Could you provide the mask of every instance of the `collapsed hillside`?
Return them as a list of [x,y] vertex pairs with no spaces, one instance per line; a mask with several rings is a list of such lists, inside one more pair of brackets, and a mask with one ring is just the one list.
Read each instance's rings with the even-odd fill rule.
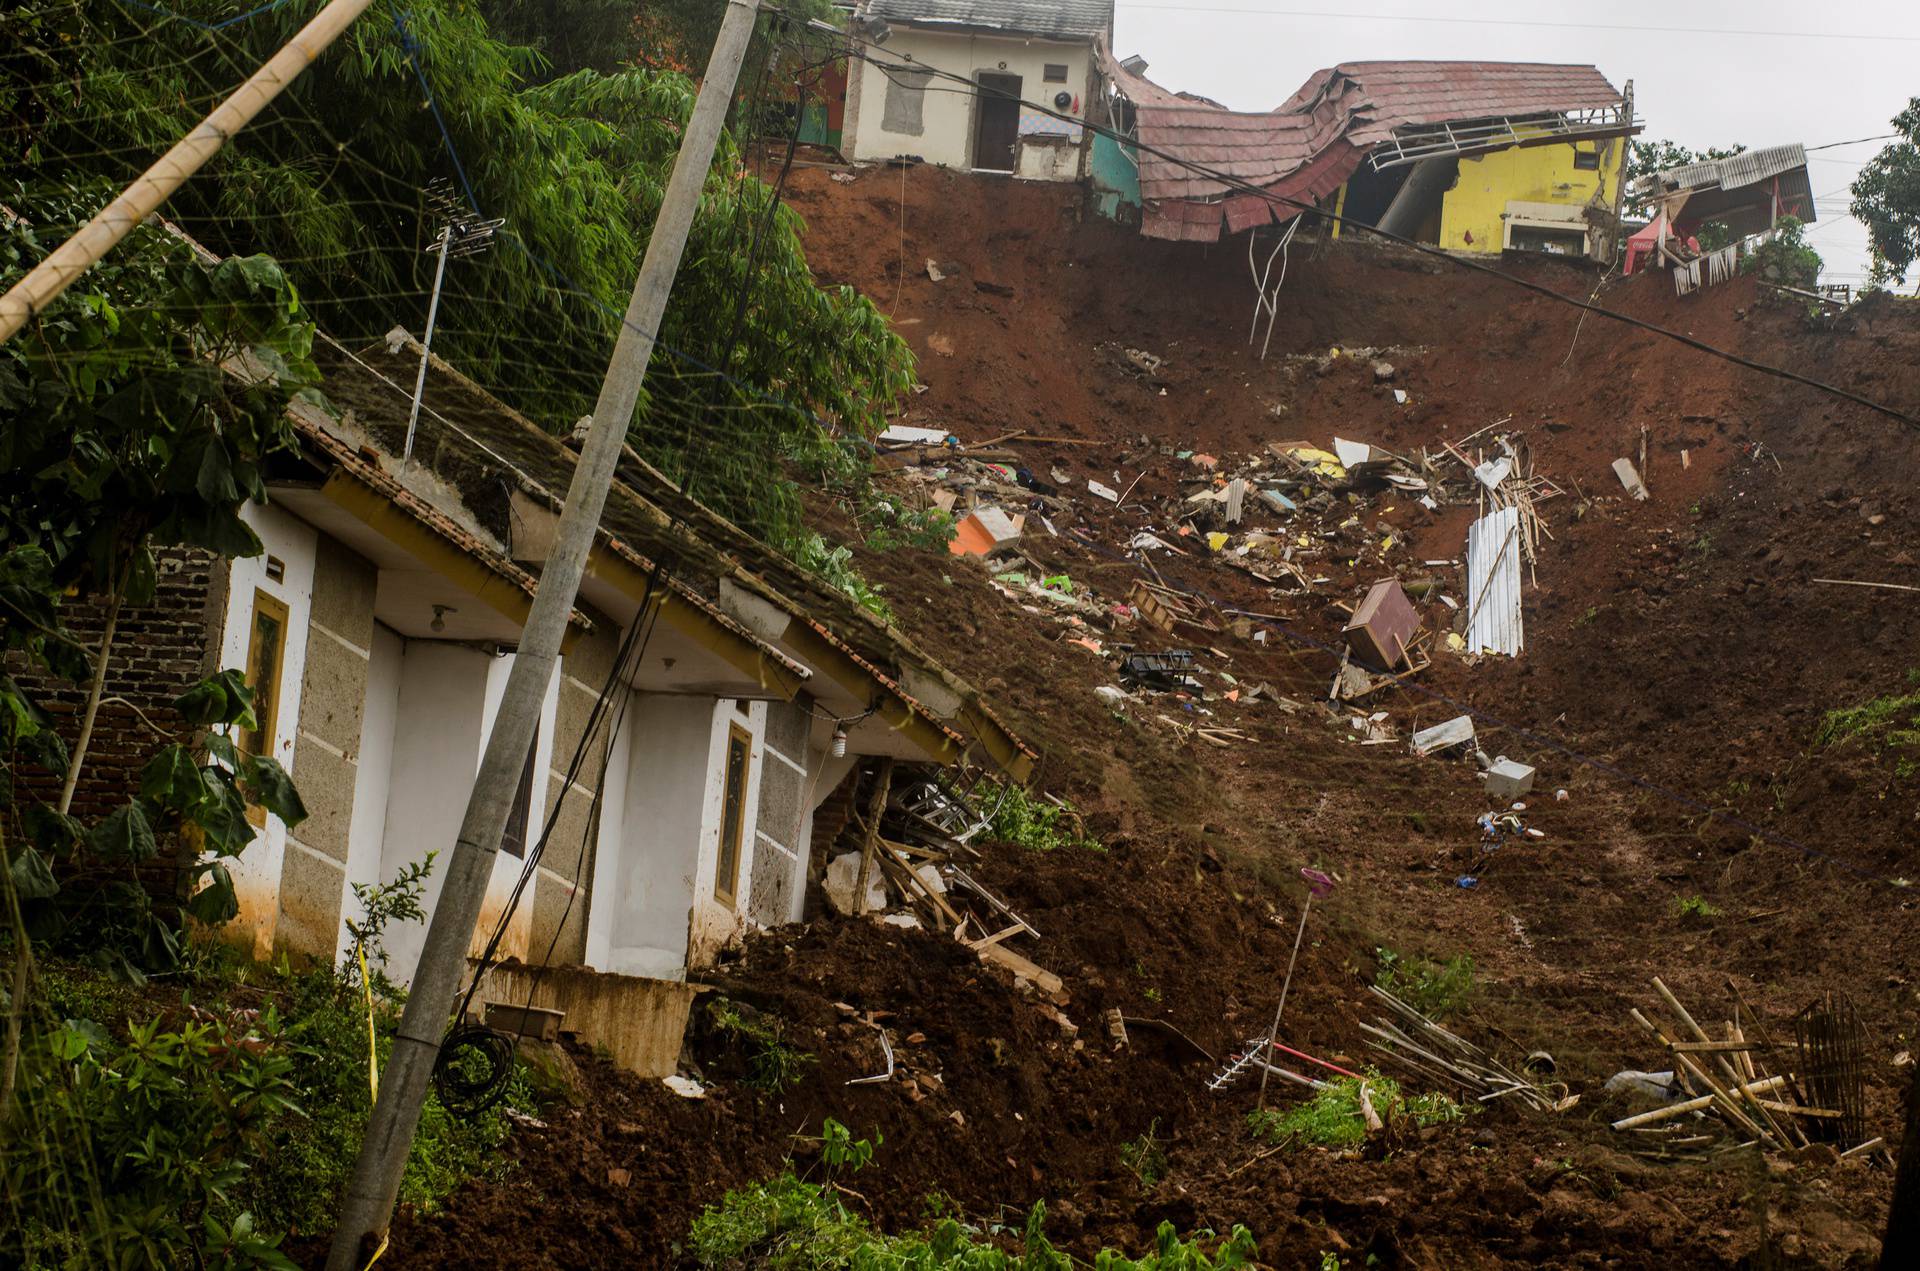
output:
[[[1227,631],[1201,656],[1208,692],[1100,698],[1135,631],[1072,624],[970,561],[930,553],[858,551],[905,630],[988,693],[1044,752],[1038,784],[1073,800],[1107,851],[990,852],[985,878],[1045,934],[1029,954],[1065,979],[1072,1032],[947,940],[828,918],[756,939],[713,979],[719,992],[775,1017],[818,1061],[784,1097],[717,1080],[694,1102],[586,1063],[590,1101],[517,1138],[521,1171],[395,1233],[410,1266],[463,1265],[477,1246],[552,1265],[673,1261],[689,1220],[729,1189],[770,1175],[827,1116],[884,1134],[878,1175],[853,1185],[879,1227],[915,1225],[930,1195],[978,1220],[1047,1200],[1063,1247],[1144,1249],[1156,1224],[1252,1228],[1270,1265],[1305,1265],[1324,1250],[1389,1266],[1870,1265],[1885,1215],[1887,1172],[1827,1156],[1650,1161],[1607,1125],[1627,1108],[1600,1083],[1663,1057],[1628,1018],[1656,974],[1702,1007],[1741,1000],[1775,1031],[1825,988],[1850,993],[1866,1019],[1869,1121],[1892,1139],[1915,1003],[1911,877],[1920,805],[1910,760],[1871,730],[1829,737],[1829,713],[1912,692],[1907,595],[1813,580],[1913,581],[1915,455],[1907,425],[1429,258],[1348,242],[1294,250],[1267,358],[1247,346],[1253,287],[1239,253],[1164,245],[1080,217],[1068,192],[924,169],[794,174],[817,275],[873,296],[915,346],[925,386],[905,422],[1000,446],[1050,494],[1019,545],[1032,564],[1109,605],[1144,577],[1261,615],[1265,643]],[[1374,577],[1459,556],[1472,504],[1327,494],[1332,545],[1306,571],[1325,583],[1279,588],[1216,557],[1171,514],[1196,487],[1195,453],[1236,471],[1278,441],[1360,440],[1403,455],[1478,434],[1498,420],[1558,488],[1525,597],[1526,654],[1465,661],[1441,649],[1426,672],[1367,701],[1397,744],[1370,745],[1323,708],[1345,612]],[[1289,1007],[1288,1041],[1343,1065],[1361,1064],[1380,950],[1475,962],[1478,986],[1457,1028],[1512,1057],[1544,1049],[1579,1105],[1549,1116],[1498,1105],[1377,1159],[1308,1149],[1264,1156],[1241,1122],[1254,1096],[1203,1088],[1213,1064],[1262,1029],[1297,930],[1301,864],[1335,873],[1335,896],[1314,911]],[[1743,280],[1683,299],[1655,275],[1601,287],[1604,305],[1920,414],[1920,314],[1884,298],[1818,323]],[[1405,736],[1461,711],[1480,711],[1479,745],[1539,767],[1525,820],[1545,837],[1512,847],[1469,888],[1484,798],[1469,760],[1410,756]],[[1594,293],[1593,273],[1544,258],[1501,266],[1569,297]],[[906,1042],[900,1081],[848,1087],[879,1066],[869,1014]],[[1168,1023],[1210,1056],[1143,1029],[1117,1049],[1102,1024],[1107,1010]],[[1120,1150],[1144,1134],[1164,1140],[1165,1176],[1144,1185]],[[1629,500],[1608,465],[1645,445],[1648,502]],[[711,1075],[728,1071],[723,1041],[696,1035],[694,1050]],[[1185,727],[1201,718],[1233,731],[1215,745]],[[1261,509],[1257,523],[1278,535],[1300,516]],[[1088,494],[1087,480],[1131,488],[1118,504]],[[859,535],[823,503],[822,528]],[[1173,547],[1131,547],[1147,531]]]

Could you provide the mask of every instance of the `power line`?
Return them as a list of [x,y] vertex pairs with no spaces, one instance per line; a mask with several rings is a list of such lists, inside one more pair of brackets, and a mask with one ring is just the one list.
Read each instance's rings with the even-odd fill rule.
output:
[[[1898,132],[1851,140],[1804,147],[1804,150],[1809,153],[1822,150],[1904,137],[1906,135]],[[1842,161],[1825,160],[1829,162],[1846,162]]]
[[1644,35],[1702,35],[1819,40],[1920,43],[1920,34],[1873,34],[1851,31],[1787,31],[1747,28],[1654,26],[1643,24],[1572,22],[1504,18],[1368,13],[1160,3],[1155,0],[1120,0],[1116,8],[1181,13],[1196,13],[1399,23],[1474,26],[1502,26],[1581,31],[1621,31]]

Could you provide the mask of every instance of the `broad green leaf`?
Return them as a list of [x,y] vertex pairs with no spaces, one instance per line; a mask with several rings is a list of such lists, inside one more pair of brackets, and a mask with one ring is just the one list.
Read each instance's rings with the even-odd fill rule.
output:
[[308,814],[291,778],[278,763],[270,758],[248,756],[245,760],[242,771],[248,788],[256,801],[291,827],[305,820]]
[[55,857],[63,857],[69,854],[85,835],[85,828],[77,818],[60,812],[50,804],[33,804],[26,812],[24,822],[28,837],[42,850]]
[[158,849],[153,831],[138,803],[128,802],[98,823],[88,834],[88,844],[91,850],[105,860],[138,863],[152,857]]
[[172,744],[157,752],[141,771],[140,797],[158,805],[186,813],[198,803],[204,793],[199,766],[184,745]]
[[223,766],[230,772],[239,772],[244,762],[244,758],[228,734],[216,732],[205,738],[209,757]]
[[202,779],[207,798],[194,810],[192,819],[204,832],[208,847],[221,856],[236,856],[249,845],[256,835],[256,828],[247,819],[245,802],[227,774],[211,769],[202,769]]
[[204,882],[187,901],[186,908],[195,919],[209,926],[222,925],[237,916],[239,910],[235,888],[231,877],[224,865],[216,862],[205,867]]
[[225,444],[216,435],[201,450],[200,464],[196,479],[196,490],[208,503],[217,505],[237,503],[242,497]]
[[57,894],[60,889],[47,860],[31,845],[21,844],[16,849],[10,867],[13,885],[21,900],[35,900],[48,898]]
[[254,723],[251,710],[252,693],[239,670],[229,668],[220,671],[196,684],[175,700],[175,707],[190,724],[201,727],[232,725],[251,727]]
[[64,778],[68,770],[69,756],[64,741],[54,729],[44,727],[29,735],[16,739],[16,750],[19,755],[55,777]]

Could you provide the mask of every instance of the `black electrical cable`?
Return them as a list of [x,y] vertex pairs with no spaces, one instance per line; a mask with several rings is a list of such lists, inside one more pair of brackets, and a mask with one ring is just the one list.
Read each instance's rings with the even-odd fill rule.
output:
[[[624,691],[619,698],[603,747],[587,822],[583,829],[579,854],[575,862],[573,886],[569,889],[565,906],[555,926],[545,954],[530,976],[526,1006],[531,1009],[540,977],[550,965],[580,889],[588,849],[596,835],[604,809],[606,782],[615,742],[620,734],[633,693]],[[649,610],[644,599],[640,613],[647,630],[638,643],[632,661],[618,670],[616,679],[630,680],[630,672],[642,663],[663,603]],[[649,577],[647,594],[664,578],[662,568],[656,564]]]
[[1001,99],[1083,128],[1220,183],[1237,192],[1262,198],[1272,204],[1318,215],[1334,223],[1370,233],[1410,249],[1495,278],[1568,305],[1660,336],[1750,370],[1798,383],[1846,400],[1910,425],[1920,426],[1920,418],[1840,387],[1787,369],[1759,362],[1666,327],[1560,293],[1548,287],[1424,243],[1350,219],[1301,200],[1272,193],[1232,175],[1180,157],[1109,128],[919,61],[886,63],[860,49],[849,47],[847,56],[874,66],[892,82],[899,83],[890,72],[920,72],[960,84],[964,93]]
[[[527,889],[535,877],[546,846],[557,824],[557,818],[547,817],[537,840],[528,846],[518,879],[478,961],[448,1033],[443,1037],[432,1076],[435,1091],[449,1110],[468,1115],[477,1114],[502,1098],[513,1073],[512,1057],[518,1039],[481,1023],[466,1022],[472,1003],[488,970],[494,965],[500,944]],[[572,788],[635,647],[642,644],[642,629],[651,630],[649,623],[639,621],[630,626],[580,734],[567,770],[564,787]],[[642,619],[660,571],[656,565],[642,598]]]

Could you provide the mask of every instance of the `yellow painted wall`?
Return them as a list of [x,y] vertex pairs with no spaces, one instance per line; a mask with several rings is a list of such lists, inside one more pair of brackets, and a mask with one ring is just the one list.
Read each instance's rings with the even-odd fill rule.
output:
[[[1505,240],[1503,215],[1510,201],[1582,206],[1599,194],[1598,202],[1611,209],[1625,143],[1620,137],[1604,140],[1510,149],[1460,161],[1457,181],[1444,197],[1438,243],[1444,248],[1457,251],[1499,253]],[[1602,153],[1598,170],[1576,169],[1573,163],[1576,147],[1591,152],[1597,145]]]

